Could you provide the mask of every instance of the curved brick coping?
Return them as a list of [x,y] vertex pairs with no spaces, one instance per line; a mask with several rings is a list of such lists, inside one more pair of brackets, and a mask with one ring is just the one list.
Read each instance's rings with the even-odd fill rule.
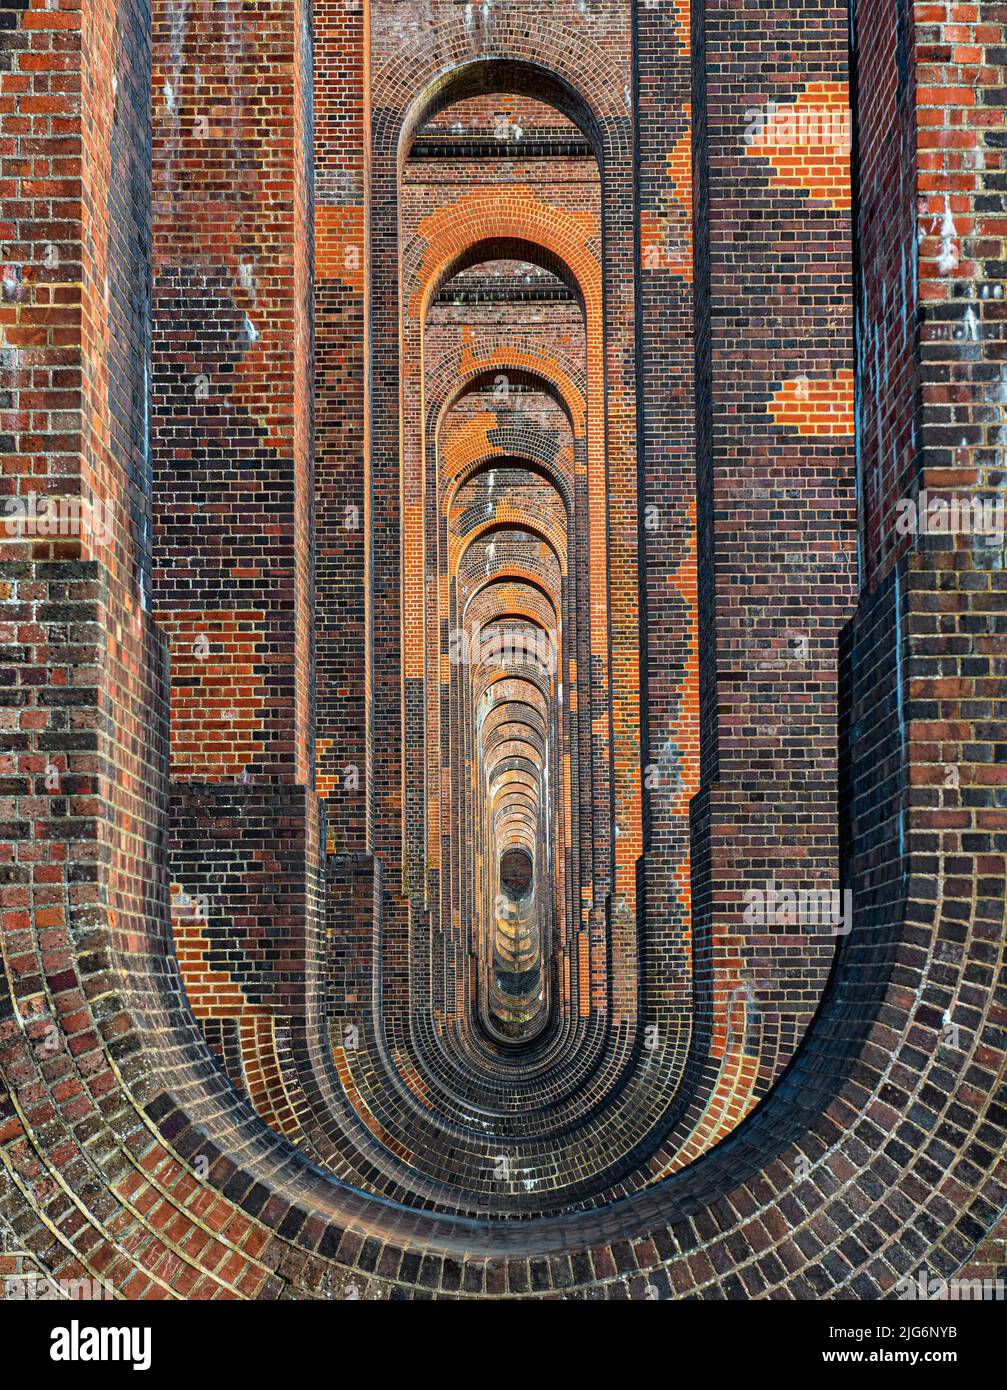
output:
[[[944,996],[950,964],[942,957],[966,940],[978,961],[987,956],[991,983],[1002,960],[1005,924],[1001,859],[1000,896],[991,900],[975,869],[970,882],[956,865],[959,888],[969,889],[975,906],[967,918],[970,893],[943,900],[929,872],[909,878],[901,911],[887,907],[887,922],[869,902],[860,903],[851,937],[841,947],[825,1001],[794,1062],[768,1098],[725,1143],[655,1189],[618,1201],[601,1211],[519,1222],[479,1222],[414,1212],[329,1183],[288,1150],[278,1168],[276,1146],[266,1166],[283,1185],[262,1193],[261,1211],[276,1209],[277,1228],[323,1254],[334,1253],[337,1227],[457,1259],[495,1260],[587,1249],[659,1233],[667,1259],[734,1238],[748,1241],[751,1259],[789,1238],[814,1250],[779,1285],[788,1285],[803,1269],[821,1271],[828,1257],[836,1287],[866,1271],[847,1258],[861,1240],[863,1266],[901,1231],[907,1259],[918,1254],[946,1271],[967,1256],[962,1228],[979,1236],[977,1217],[960,1213],[933,1182],[973,1138],[989,1156],[959,1160],[971,1167],[974,1208],[981,1204],[991,1219],[1003,1200],[1004,1111],[976,1096],[966,1109],[947,1086],[957,1073],[974,1091],[976,1074],[999,1076],[1002,1085],[1003,1049],[992,988],[968,986],[971,962],[963,951],[958,973],[975,1014],[974,1026],[963,1034],[961,1063],[952,1071],[941,1047],[942,1012],[929,996]],[[218,1120],[234,1125],[240,1101],[204,1095],[187,1116],[162,1095],[151,1108],[180,1151],[193,1153],[200,1143],[186,1127],[196,1119],[212,1134]],[[237,1150],[212,1168],[215,1184],[241,1202],[250,1187],[268,1175],[251,1162],[242,1174]],[[963,1126],[963,1137],[948,1148],[942,1134],[944,1123]],[[869,1276],[880,1292],[887,1277],[882,1269]],[[795,1165],[803,1154],[809,1169],[798,1179]],[[248,1113],[239,1129],[259,1126]]]
[[[753,1286],[810,1296],[849,1287],[859,1296],[876,1296],[924,1260],[941,1274],[958,1269],[999,1216],[1004,1202],[1003,1011],[1004,853],[942,852],[938,816],[906,800],[898,775],[913,744],[888,728],[884,750],[869,743],[853,757],[857,914],[853,933],[840,949],[828,994],[797,1058],[765,1102],[731,1138],[667,1182],[599,1210],[534,1220],[472,1221],[398,1207],[340,1185],[267,1127],[232,1089],[196,1029],[173,959],[156,936],[132,945],[85,912],[69,930],[48,929],[47,954],[62,940],[60,973],[51,979],[57,1018],[70,1042],[50,1083],[36,1044],[5,1003],[0,1033],[10,1098],[2,1107],[5,1168],[21,1196],[4,1195],[3,1210],[62,1231],[56,1224],[69,1199],[87,1218],[88,1241],[101,1232],[115,1245],[127,1215],[151,1236],[222,1195],[220,1220],[251,1221],[284,1270],[296,1250],[351,1264],[371,1239],[385,1243],[381,1270],[410,1284],[417,1252],[481,1268],[468,1293],[497,1287],[492,1261],[574,1256],[551,1276],[567,1288],[641,1270],[710,1293]],[[914,555],[862,609],[852,638],[886,653],[883,672],[866,667],[849,700],[852,723],[870,713],[871,702],[892,708],[898,680],[913,685],[892,639],[896,604],[903,636],[925,628],[936,593],[948,594],[947,573],[923,570]],[[131,1200],[147,1172],[153,1182],[163,1167],[174,1175],[151,1212]],[[903,816],[908,864],[900,866],[880,829]],[[447,1262],[434,1274],[425,1258],[415,1268],[421,1287],[450,1292]],[[941,1038],[949,1006],[962,1033],[951,1056]],[[25,959],[6,987],[38,992]],[[197,1174],[208,1164],[205,1184],[183,1175],[171,1149]],[[573,1278],[578,1253],[591,1250],[590,1269]],[[43,978],[50,977],[37,934],[33,946]],[[291,1278],[292,1292],[312,1286],[304,1273]],[[253,1292],[273,1296],[268,1279]],[[520,1293],[522,1274],[506,1285]]]
[[[552,1254],[646,1235],[660,1227],[672,1227],[671,1238],[682,1254],[701,1242],[700,1231],[708,1226],[723,1238],[761,1210],[775,1210],[783,1197],[806,1222],[844,1207],[847,1214],[867,1204],[883,1178],[865,1182],[878,1169],[893,1167],[893,1159],[873,1150],[858,1131],[874,1128],[878,1142],[886,1136],[867,1116],[881,1101],[884,1085],[905,1070],[905,1055],[920,1056],[909,1029],[939,1034],[939,1020],[922,1020],[910,1001],[896,1002],[900,989],[877,986],[874,1000],[867,996],[852,1021],[842,1002],[842,991],[863,969],[855,929],[826,1002],[795,1062],[768,1099],[727,1141],[687,1170],[653,1190],[614,1204],[603,1212],[517,1223],[490,1223],[432,1217],[340,1187],[295,1158],[293,1151],[278,1170],[271,1155],[272,1182],[286,1169],[293,1181],[284,1185],[279,1230],[324,1224],[314,1248],[332,1254],[336,1224],[393,1243],[459,1257],[504,1258],[509,1254]],[[161,1094],[148,1111],[180,1153],[209,1150],[187,1126],[184,1114]],[[239,1165],[226,1155],[211,1169],[214,1185],[244,1205]],[[894,976],[898,965],[897,931],[877,941],[874,954],[886,954]],[[934,907],[912,927],[914,937],[941,927]],[[810,1173],[802,1183],[793,1181],[793,1163],[801,1153],[810,1161]],[[237,1100],[216,1116],[232,1126]],[[246,1173],[249,1187],[266,1175],[250,1164]],[[892,1191],[916,1186],[908,1171]],[[260,1212],[281,1199],[264,1193]],[[200,1120],[212,1136],[212,1117],[204,1112]],[[858,1053],[849,1046],[860,1031],[863,1040]],[[838,1225],[836,1234],[848,1235],[848,1219]],[[680,1224],[704,1216],[690,1231]],[[985,1179],[998,1186],[993,1166]],[[942,1066],[935,1049],[931,1069]],[[250,1113],[244,1124],[260,1127]]]

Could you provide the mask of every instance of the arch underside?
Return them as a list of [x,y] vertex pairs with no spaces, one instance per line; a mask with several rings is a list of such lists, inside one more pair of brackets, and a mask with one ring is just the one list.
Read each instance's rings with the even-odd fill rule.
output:
[[[1004,825],[996,769],[1002,555],[965,537],[903,536],[891,517],[911,487],[993,487],[977,414],[953,460],[923,419],[953,379],[962,420],[998,372],[997,314],[960,279],[975,320],[919,349],[920,324],[949,306],[939,242],[899,161],[927,137],[909,78],[881,111],[896,38],[875,18],[861,47],[858,215],[846,151],[823,150],[815,171],[745,141],[745,112],[765,98],[744,44],[771,44],[778,104],[842,103],[849,55],[845,16],[797,6],[770,17],[713,2],[690,22],[682,6],[486,6],[371,4],[345,14],[351,53],[316,11],[314,114],[304,5],[285,0],[257,18],[256,42],[223,6],[180,24],[155,0],[150,73],[135,79],[147,38],[114,0],[95,0],[90,41],[75,55],[95,150],[75,251],[84,297],[71,392],[83,422],[75,483],[115,499],[112,538],[20,538],[5,574],[34,654],[12,653],[21,710],[1,942],[0,1224],[49,1271],[102,1273],[129,1296],[374,1296],[887,1297],[918,1262],[945,1274],[982,1264],[1003,1210]],[[30,349],[12,386],[21,480],[53,475],[19,393],[55,391],[64,343],[36,341],[64,282],[28,278],[9,308]],[[859,251],[858,453],[849,358],[853,225]],[[871,227],[917,267],[892,279]]]

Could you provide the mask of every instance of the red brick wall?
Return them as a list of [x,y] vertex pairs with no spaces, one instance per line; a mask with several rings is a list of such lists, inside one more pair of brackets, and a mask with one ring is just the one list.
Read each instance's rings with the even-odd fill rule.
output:
[[316,521],[317,776],[319,793],[325,798],[329,848],[338,853],[361,853],[365,847],[366,771],[364,689],[365,676],[364,583],[366,505],[364,481],[365,416],[364,399],[364,306],[366,275],[364,216],[364,5],[334,0],[313,8],[316,59],[314,84],[316,213],[315,305]]
[[[182,932],[179,966],[194,1007],[203,1024],[234,1018],[236,997],[247,999],[249,1021],[269,1011],[280,1028],[303,1010],[320,884],[314,823],[314,397],[311,286],[314,273],[310,23],[301,0],[252,12],[235,3],[204,10],[167,2],[154,8],[152,101],[154,194],[151,412],[154,510],[154,609],[171,657],[171,777],[170,872],[178,900],[204,904],[198,941]],[[259,1069],[276,1035],[255,1026],[236,1032],[238,1050],[246,1068]],[[261,1086],[254,1093],[268,1123],[276,1122],[277,1106]],[[222,1028],[207,1026],[207,1039],[225,1052]]]
[[249,763],[248,772],[304,782],[309,776],[310,607],[312,588],[308,526],[312,485],[309,315],[310,233],[307,154],[302,139],[302,11],[294,0],[253,19],[231,4],[197,17],[167,5],[154,13],[154,309],[155,347],[152,407],[155,483],[155,599],[158,610],[217,613],[222,607],[261,612],[262,752]]
[[[365,275],[317,302],[329,316],[320,482],[365,497],[363,540],[326,603],[328,735],[363,740],[367,812],[344,811],[323,885],[311,739],[308,272],[312,250],[302,127],[301,13],[271,6],[252,47],[235,10],[166,5],[156,15],[153,82],[145,14],[122,3],[15,11],[0,77],[0,179],[7,274],[4,484],[85,476],[115,503],[112,540],[13,538],[0,580],[6,734],[14,747],[1,775],[0,1226],[43,1271],[105,1277],[126,1297],[896,1297],[906,1276],[999,1271],[1002,1258],[1004,840],[999,725],[1003,550],[967,535],[893,536],[895,507],[918,485],[980,493],[1000,489],[1002,17],[996,5],[858,8],[858,181],[847,211],[838,167],[745,145],[746,112],[772,93],[782,111],[844,83],[846,14],[823,4],[782,15],[714,0],[692,14],[692,99],[685,111],[687,18],[682,6],[557,10],[375,4],[329,11],[332,41],[360,54],[361,84],[318,70],[328,122],[359,110],[371,176],[351,192],[329,174],[329,208],[368,208]],[[606,144],[605,244],[566,237],[605,286],[606,334],[583,333],[567,301],[533,306],[437,305],[425,345],[444,354],[404,364],[434,402],[519,330],[518,369],[543,374],[509,414],[478,386],[450,406],[442,448],[409,456],[435,477],[502,438],[554,463],[561,504],[539,482],[516,484],[499,545],[522,563],[503,600],[541,622],[561,594],[570,727],[563,729],[552,686],[512,674],[480,730],[467,715],[488,671],[450,676],[434,709],[459,763],[415,737],[433,706],[412,621],[443,612],[479,580],[488,481],[466,483],[442,521],[446,563],[402,589],[402,471],[415,400],[400,395],[401,325],[396,126],[413,93],[472,53],[541,58],[590,91]],[[560,922],[555,1018],[513,1062],[484,1028],[459,915],[482,907],[471,885],[442,934],[434,873],[402,881],[415,808],[447,786],[468,819],[433,847],[461,885],[497,847],[471,769],[514,744],[534,753],[506,795],[515,818],[548,738],[568,778],[551,833],[567,857],[556,883],[585,909]],[[818,953],[801,934],[741,931],[736,899],[755,874],[818,875],[840,858],[857,903],[853,933]],[[247,782],[238,735],[208,781],[178,759],[168,823],[165,651],[154,609],[183,642],[172,671],[176,737],[202,704],[240,696],[262,712]],[[703,789],[693,801],[692,919],[686,918],[685,770],[669,799],[658,780],[632,823],[645,758],[695,772],[688,492],[694,388]],[[855,616],[845,252],[846,217],[856,222],[861,594]],[[152,415],[147,414],[149,195],[146,137],[152,104],[157,134]],[[683,138],[695,139],[694,276],[685,274]],[[355,392],[361,362],[370,406],[353,437],[338,434],[339,392]],[[591,469],[600,375],[607,389],[604,485]],[[806,667],[779,656],[793,616],[812,628]],[[205,923],[169,913],[168,883],[209,906]],[[213,620],[206,666],[184,649],[197,619]],[[362,586],[372,599],[363,637],[341,626]],[[619,895],[640,854],[641,922]],[[562,206],[534,219],[547,241],[572,223]],[[68,251],[64,262],[37,253],[35,222]],[[649,499],[676,529],[638,526]],[[458,221],[424,218],[457,251]],[[607,546],[579,563],[600,514]],[[471,605],[473,624],[501,619],[489,598]],[[695,387],[680,337],[695,322]],[[640,690],[655,692],[637,749]],[[485,228],[517,225],[498,199]],[[253,134],[259,96],[280,106]],[[253,242],[268,274],[241,271]],[[834,973],[806,1033],[826,961]],[[512,534],[535,510],[539,540]]]
[[[845,97],[847,76],[847,9],[820,3],[773,14],[756,5],[710,3],[696,14],[698,149],[704,172],[697,203],[701,251],[697,259],[699,557],[702,785],[694,812],[693,947],[696,993],[689,1072],[698,1088],[690,1103],[699,1114],[701,1097],[712,1096],[703,1128],[722,1133],[761,1096],[793,1055],[816,1009],[835,954],[836,937],[826,925],[773,923],[746,912],[754,894],[782,888],[841,890],[837,829],[838,641],[854,602],[854,448],[849,367],[850,275],[849,156],[832,113]],[[739,48],[734,39],[740,23],[751,40]],[[678,1162],[697,1151],[688,1142]]]

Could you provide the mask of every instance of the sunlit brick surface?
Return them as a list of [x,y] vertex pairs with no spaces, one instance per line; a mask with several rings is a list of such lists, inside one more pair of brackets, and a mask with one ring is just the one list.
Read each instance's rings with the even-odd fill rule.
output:
[[[475,5],[406,0],[240,2],[21,0],[1,14],[0,169],[3,497],[77,499],[77,528],[0,521],[3,761],[0,765],[0,1272],[26,1257],[56,1277],[100,1277],[126,1298],[884,1298],[917,1269],[982,1278],[1003,1264],[1004,1012],[1003,540],[895,524],[926,492],[1002,501],[1004,18],[996,5],[858,5],[852,47],[846,6],[729,0]],[[807,917],[808,896],[836,894],[833,916]]]

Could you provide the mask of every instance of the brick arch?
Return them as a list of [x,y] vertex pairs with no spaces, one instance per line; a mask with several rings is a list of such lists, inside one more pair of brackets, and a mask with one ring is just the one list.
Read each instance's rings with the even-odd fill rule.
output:
[[541,771],[543,757],[546,750],[546,737],[531,726],[513,718],[509,721],[497,726],[495,730],[485,734],[482,739],[483,763],[491,788],[497,780],[494,775],[501,764],[512,757],[521,757],[532,763]]
[[472,632],[473,639],[478,639],[482,646],[499,630],[502,639],[510,635],[530,633],[536,638],[549,638],[550,630],[544,626],[539,618],[530,616],[517,619],[503,617],[491,612],[484,620],[473,623]]
[[[442,509],[446,525],[452,528],[464,506],[461,500],[462,493],[484,475],[490,472],[516,471],[529,473],[540,484],[545,484],[562,510],[562,525],[570,540],[575,543],[576,537],[570,537],[571,514],[568,495],[562,483],[562,472],[529,450],[523,456],[507,450],[490,456],[479,455],[464,462],[452,476],[445,491]],[[500,504],[494,498],[494,505]]]
[[494,768],[490,778],[491,785],[505,776],[507,777],[506,785],[514,787],[521,787],[534,796],[537,792],[538,786],[537,781],[531,773],[525,769],[517,767],[505,768],[499,766]]
[[474,631],[480,633],[489,627],[511,622],[515,623],[521,622],[533,627],[543,634],[547,634],[549,630],[542,621],[542,615],[530,608],[520,611],[513,607],[508,612],[502,612],[491,610],[483,617],[470,616]]
[[490,807],[494,837],[493,847],[498,860],[502,851],[513,843],[523,843],[534,853],[536,827],[539,820],[539,801],[516,789],[501,789],[494,794]]
[[500,759],[494,766],[494,774],[511,771],[534,778],[538,770],[537,765],[534,760],[523,755],[515,754]]
[[449,354],[440,371],[436,368],[429,374],[439,388],[431,395],[428,406],[428,431],[444,421],[455,405],[467,395],[478,390],[502,372],[511,374],[516,380],[538,383],[547,395],[551,393],[566,416],[575,437],[583,433],[586,411],[583,395],[570,374],[563,372],[543,355],[528,354],[526,361],[520,361],[520,355],[512,350],[501,351],[496,362],[461,370],[454,369],[444,372],[444,367],[457,362],[457,353]]
[[520,259],[557,273],[578,296],[588,322],[588,337],[601,316],[601,269],[592,219],[558,209],[537,199],[532,189],[519,185],[506,189],[462,194],[454,204],[445,204],[425,220],[401,253],[404,297],[411,315],[423,326],[433,297],[457,272],[491,259]]
[[[494,827],[515,817],[522,818],[528,812],[528,820],[533,821],[540,808],[540,797],[523,784],[518,783],[505,773],[503,778],[491,787],[489,807]],[[515,748],[526,746],[526,741],[516,737],[513,742]]]
[[[520,745],[534,749],[540,755],[544,755],[546,746],[545,738],[529,725],[525,725],[518,721],[511,720],[515,729],[521,729],[527,731],[520,734],[514,732],[505,735],[501,731],[495,738],[492,731],[485,735],[483,742],[486,754],[495,749],[512,744],[516,747]],[[504,725],[497,728],[508,727]]]
[[502,851],[511,845],[523,844],[534,854],[536,820],[538,808],[536,803],[516,793],[512,795],[501,794],[493,807],[493,824],[496,837],[496,849],[498,861]]
[[525,769],[514,767],[509,768],[495,767],[489,779],[492,785],[506,776],[507,781],[504,785],[515,788],[522,788],[537,799],[538,783],[532,774]]
[[[525,700],[512,696],[501,702],[499,706],[500,710],[518,708],[527,710],[537,718],[543,722],[544,729],[543,709]],[[486,717],[486,725],[493,719],[496,710]]]
[[[540,713],[544,713],[548,706],[545,697],[536,683],[524,677],[517,678],[509,674],[500,674],[484,688],[489,689],[497,684],[513,682],[526,694],[535,694],[542,701]],[[522,698],[521,702],[529,703]],[[539,708],[532,704],[531,708]]]
[[[612,267],[621,259],[627,267],[631,259],[630,222],[627,214],[632,204],[632,171],[629,159],[629,141],[622,140],[618,155],[605,157],[604,174],[607,201],[605,217]],[[390,232],[390,218],[385,216],[394,208],[395,197],[393,160],[388,157],[387,143],[381,144],[391,126],[397,124],[398,115],[375,108],[375,120],[371,133],[375,158],[374,179],[372,185],[374,198],[372,230],[379,239]],[[419,474],[415,473],[407,483],[404,495],[406,528],[408,535],[406,550],[408,554],[417,554],[416,543],[420,536],[419,518],[413,507],[420,497],[412,491]],[[615,596],[613,610],[621,626],[616,650],[620,653],[629,633],[635,633],[636,625],[631,609],[633,604],[624,602],[624,590]],[[624,473],[621,464],[617,463],[613,476],[619,480],[613,495],[616,499],[616,516],[621,518],[627,504],[635,496],[636,490]],[[391,438],[384,423],[393,419],[393,403],[380,388],[374,395],[376,418],[382,439]],[[595,644],[602,657],[593,667],[586,659],[578,660],[578,669],[597,676],[599,685],[607,689],[607,678],[604,666],[609,648],[607,643]],[[387,699],[379,688],[376,705],[380,727],[384,728],[396,706],[401,707],[407,695],[404,688],[397,699]],[[632,283],[623,279],[623,288],[615,290],[610,301],[627,324],[632,323],[632,312],[624,312],[627,302],[625,286]],[[621,375],[628,386],[632,382],[628,355],[622,352],[612,365],[611,377]],[[390,602],[383,597],[375,621],[382,630],[387,630],[391,610],[398,607],[397,601]],[[627,83],[619,79],[612,90],[617,106],[628,111]],[[385,833],[381,838],[383,851],[396,862],[399,836]],[[384,504],[380,499],[388,496],[381,483],[374,494],[379,500],[377,525],[385,525],[380,519]],[[391,453],[383,444],[379,469],[391,469]],[[628,437],[622,433],[631,407],[624,410],[620,405],[620,438]],[[380,349],[375,360],[381,364],[392,361],[391,355]],[[587,838],[600,845],[607,842],[607,837],[599,829],[599,835]],[[388,781],[381,772],[382,758],[378,756],[380,786],[387,787]],[[597,603],[592,610],[585,605],[584,613],[597,615],[604,610]],[[395,926],[385,935],[388,941],[396,939],[394,933],[406,929]],[[406,771],[405,784],[419,785],[419,777],[414,779]],[[622,535],[624,522],[620,518],[615,526],[617,534]],[[408,397],[412,398],[412,382],[407,382],[405,389]],[[399,56],[390,50],[389,57],[393,65]],[[390,624],[395,629],[397,643],[399,630],[393,617]],[[376,286],[372,292],[379,297],[385,292]],[[402,726],[396,716],[389,728]],[[593,64],[581,65],[584,73],[593,68]],[[394,298],[380,301],[383,306],[394,302]],[[616,459],[620,457],[622,444],[616,447]],[[621,769],[628,764],[621,759],[619,776],[623,776]],[[461,40],[462,30],[456,26],[454,30]],[[407,331],[411,331],[411,319],[406,319]],[[412,585],[406,585],[407,602]],[[385,329],[380,327],[378,335],[384,337]],[[604,707],[608,702],[607,694],[602,697]],[[387,380],[390,386],[393,373],[389,373]],[[567,53],[562,62],[569,63],[569,57]],[[597,528],[595,535],[602,535],[603,531]],[[384,315],[384,306],[378,311]],[[393,776],[399,771],[396,765]],[[463,56],[459,48],[459,60]],[[394,758],[385,761],[394,763]]]
[[479,574],[475,568],[478,558],[476,552],[481,545],[485,549],[492,545],[495,552],[491,560],[494,573],[509,566],[541,574],[545,583],[555,586],[557,596],[562,592],[563,566],[561,550],[552,543],[540,518],[527,522],[508,521],[497,524],[492,519],[473,529],[482,532],[463,546],[458,565],[452,577],[457,590],[465,595],[486,576]]
[[481,91],[499,90],[538,96],[568,116],[583,131],[602,164],[628,159],[630,152],[626,123],[629,114],[624,82],[620,82],[605,54],[584,35],[578,48],[582,61],[571,61],[569,38],[555,22],[545,19],[533,34],[523,26],[520,34],[504,32],[475,60],[463,21],[443,22],[410,47],[408,76],[404,76],[401,58],[391,60],[375,75],[372,99],[378,115],[372,135],[377,156],[403,163],[416,132],[440,110]]
[[524,569],[509,562],[505,569],[486,577],[485,581],[476,587],[466,601],[466,610],[480,593],[492,585],[514,581],[526,584],[543,595],[553,608],[557,621],[560,617],[560,609],[556,598],[550,592],[540,577],[532,571]]
[[558,563],[561,579],[566,577],[566,531],[544,523],[542,519],[522,508],[514,506],[501,508],[502,515],[494,517],[473,527],[467,532],[454,538],[458,548],[456,564],[451,567],[451,573],[460,572],[461,564],[468,551],[486,537],[501,532],[522,531],[546,543]]
[[492,634],[499,629],[504,636],[508,632],[532,632],[537,637],[548,637],[549,630],[538,616],[520,617],[516,620],[511,617],[502,617],[495,613],[491,613],[483,620],[473,621],[473,636],[482,639],[488,634]]
[[544,701],[544,708],[548,708],[548,701],[545,693],[541,688],[541,675],[537,672],[526,672],[516,678],[513,673],[495,674],[480,689],[480,695],[503,681],[518,680],[535,690]]
[[[480,664],[475,669],[475,678],[472,685],[479,691],[480,699],[484,693],[492,687],[492,683],[484,678],[498,668]],[[532,673],[538,674],[538,668],[532,663],[524,663],[521,668],[525,675]],[[543,739],[548,735],[548,721],[544,721],[544,727],[542,733]],[[501,702],[505,707],[509,705],[509,701]]]
[[[549,708],[549,702],[546,679],[537,666],[530,663],[524,663],[518,668],[520,672],[520,678],[536,688],[546,703],[546,707]],[[496,668],[481,668],[477,674],[477,678],[474,685],[480,699],[497,683]]]
[[585,384],[582,373],[573,360],[555,344],[549,354],[539,351],[523,351],[507,340],[488,343],[465,341],[430,365],[427,374],[427,394],[430,408],[427,419],[428,435],[444,408],[444,402],[458,388],[462,388],[471,377],[507,369],[539,376],[551,384],[573,417],[576,435],[583,434],[586,420]]
[[494,467],[505,468],[509,465],[526,468],[550,483],[562,500],[569,519],[571,515],[572,499],[567,485],[560,471],[554,467],[551,459],[538,457],[529,450],[509,450],[505,453],[485,452],[466,459],[454,458],[459,470],[451,477],[444,495],[444,512],[448,511],[461,488],[479,474]]

